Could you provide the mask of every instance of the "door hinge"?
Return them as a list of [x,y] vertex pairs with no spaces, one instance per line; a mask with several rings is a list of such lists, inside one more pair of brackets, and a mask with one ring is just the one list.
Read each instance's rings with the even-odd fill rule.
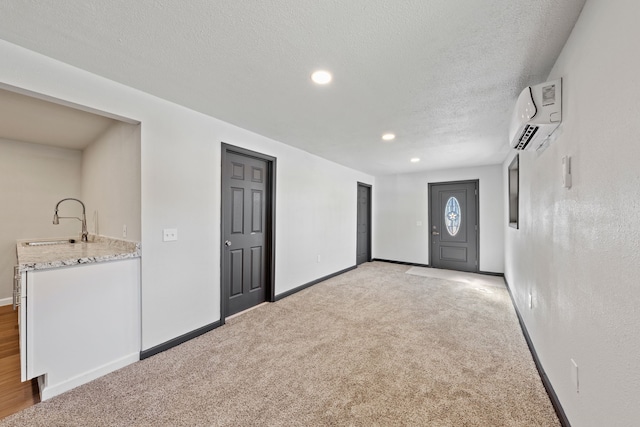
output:
[[476,268],[478,265],[478,261],[476,258],[475,263]]
[[475,195],[478,196],[478,191],[479,190],[475,189]]
[[476,224],[476,231],[478,231],[478,226]]

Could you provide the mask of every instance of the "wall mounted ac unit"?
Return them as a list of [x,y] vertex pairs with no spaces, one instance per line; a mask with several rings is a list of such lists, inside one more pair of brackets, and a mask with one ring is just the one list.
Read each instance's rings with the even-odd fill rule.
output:
[[527,87],[523,90],[518,99],[512,116],[510,128],[510,141],[511,147],[517,150],[536,150],[540,148],[562,121],[562,80],[558,79],[533,86]]

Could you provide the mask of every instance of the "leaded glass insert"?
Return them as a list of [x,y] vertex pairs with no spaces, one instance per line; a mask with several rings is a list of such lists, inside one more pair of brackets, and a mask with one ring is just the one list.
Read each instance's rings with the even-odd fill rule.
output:
[[461,220],[461,212],[460,205],[457,199],[453,196],[448,199],[445,208],[445,212],[444,216],[446,228],[447,232],[452,236],[455,236],[458,232],[460,228]]

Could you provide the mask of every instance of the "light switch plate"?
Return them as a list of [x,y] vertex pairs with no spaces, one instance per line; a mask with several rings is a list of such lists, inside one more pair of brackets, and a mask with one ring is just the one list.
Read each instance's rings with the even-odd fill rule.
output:
[[178,236],[177,229],[164,229],[163,232],[163,241],[167,242],[168,241],[174,241],[178,240]]

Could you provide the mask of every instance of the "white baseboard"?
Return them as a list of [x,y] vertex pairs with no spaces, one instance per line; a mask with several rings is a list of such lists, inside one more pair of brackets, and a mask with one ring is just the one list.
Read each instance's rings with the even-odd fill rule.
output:
[[103,365],[97,368],[74,377],[65,381],[52,385],[48,385],[46,376],[39,376],[40,400],[44,401],[86,383],[133,363],[139,361],[140,352],[136,352]]
[[6,298],[0,299],[0,306],[12,305],[13,303],[13,298],[9,297],[11,298]]

